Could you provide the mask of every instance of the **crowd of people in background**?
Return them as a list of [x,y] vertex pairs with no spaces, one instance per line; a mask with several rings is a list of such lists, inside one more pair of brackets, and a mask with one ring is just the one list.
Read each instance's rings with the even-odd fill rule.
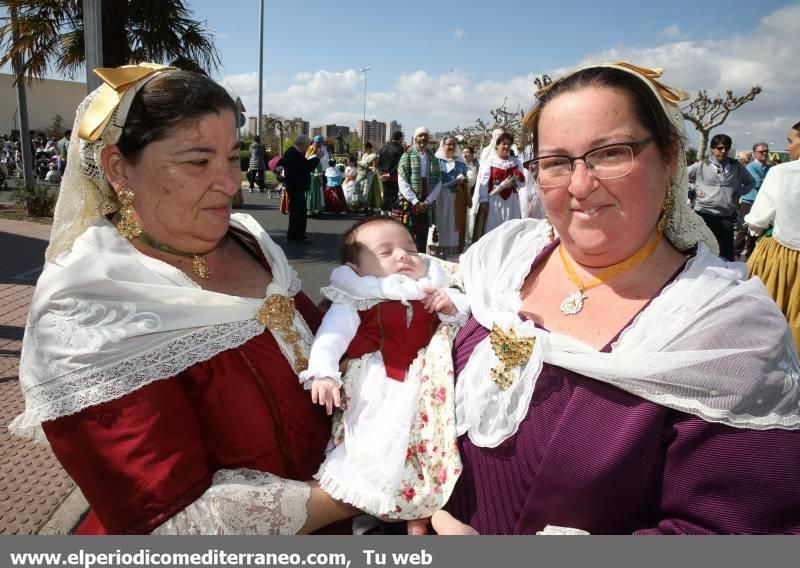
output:
[[[40,181],[45,181],[55,184],[60,183],[66,164],[69,140],[72,130],[65,130],[62,137],[58,139],[54,136],[47,137],[44,133],[31,131],[31,149],[30,154],[32,171],[35,178]],[[23,177],[23,160],[22,143],[17,133],[0,135],[0,189],[9,188],[9,179]]]
[[[411,231],[420,252],[433,251],[437,256],[455,258],[485,233],[506,221],[527,217],[543,218],[544,214],[539,201],[535,183],[527,174],[518,156],[520,152],[512,134],[499,129],[494,131],[490,144],[483,148],[464,145],[462,136],[449,135],[438,141],[432,140],[429,129],[419,126],[408,143],[402,130],[393,131],[389,141],[377,148],[368,140],[359,154],[333,155],[330,143],[318,135],[312,140],[304,135],[298,136],[294,145],[281,156],[269,160],[258,136],[250,146],[248,178],[251,193],[257,185],[263,192],[264,165],[275,171],[281,189],[285,189],[281,210],[290,215],[290,240],[306,242],[304,229],[297,231],[300,216],[315,217],[323,213],[391,216],[401,221]],[[310,172],[307,184],[297,176],[310,166],[297,161],[294,150],[302,150],[307,160],[319,159]],[[293,204],[291,197],[294,191],[298,192]],[[292,187],[299,182],[302,189]]]

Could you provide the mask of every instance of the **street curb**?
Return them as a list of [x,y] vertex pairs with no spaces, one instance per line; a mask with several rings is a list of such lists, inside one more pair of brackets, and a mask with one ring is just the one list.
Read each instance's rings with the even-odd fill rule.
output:
[[61,503],[56,509],[45,525],[39,530],[37,534],[42,535],[67,535],[72,534],[89,509],[89,505],[79,488],[76,487]]

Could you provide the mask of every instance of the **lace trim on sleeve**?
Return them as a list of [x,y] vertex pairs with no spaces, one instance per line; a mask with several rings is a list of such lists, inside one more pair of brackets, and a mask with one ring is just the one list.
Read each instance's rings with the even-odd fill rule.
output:
[[152,534],[161,535],[187,534],[192,535],[294,535],[303,527],[307,518],[307,503],[310,497],[310,487],[304,482],[283,479],[268,473],[246,469],[222,470],[215,473],[211,487],[193,503],[154,530]]

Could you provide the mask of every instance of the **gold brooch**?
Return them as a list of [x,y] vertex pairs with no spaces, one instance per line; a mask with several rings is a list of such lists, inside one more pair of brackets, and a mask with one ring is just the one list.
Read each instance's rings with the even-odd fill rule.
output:
[[279,333],[292,347],[295,359],[294,370],[298,373],[308,368],[308,360],[302,352],[300,344],[300,335],[294,328],[293,321],[296,310],[293,297],[274,294],[268,297],[256,313],[255,319],[271,331]]
[[491,346],[500,363],[491,369],[490,376],[501,390],[507,390],[513,382],[514,376],[511,369],[527,362],[533,351],[535,343],[535,337],[519,337],[512,328],[506,333],[495,324],[493,324],[490,339]]

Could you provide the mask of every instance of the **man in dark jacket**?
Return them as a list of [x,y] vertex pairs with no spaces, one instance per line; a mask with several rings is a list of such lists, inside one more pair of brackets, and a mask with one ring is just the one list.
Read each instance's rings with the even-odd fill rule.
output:
[[306,236],[307,212],[305,195],[310,186],[310,175],[320,161],[319,157],[306,158],[305,154],[310,144],[308,136],[302,134],[297,137],[294,145],[285,151],[282,163],[286,180],[285,184],[289,202],[289,222],[287,234],[287,240],[306,244],[310,244],[311,240]]
[[402,143],[403,135],[402,131],[398,130],[392,133],[391,141],[384,144],[379,151],[378,164],[382,176],[381,178],[383,186],[383,199],[381,209],[383,215],[389,215],[396,203],[399,189],[398,182],[398,165],[404,150]]

